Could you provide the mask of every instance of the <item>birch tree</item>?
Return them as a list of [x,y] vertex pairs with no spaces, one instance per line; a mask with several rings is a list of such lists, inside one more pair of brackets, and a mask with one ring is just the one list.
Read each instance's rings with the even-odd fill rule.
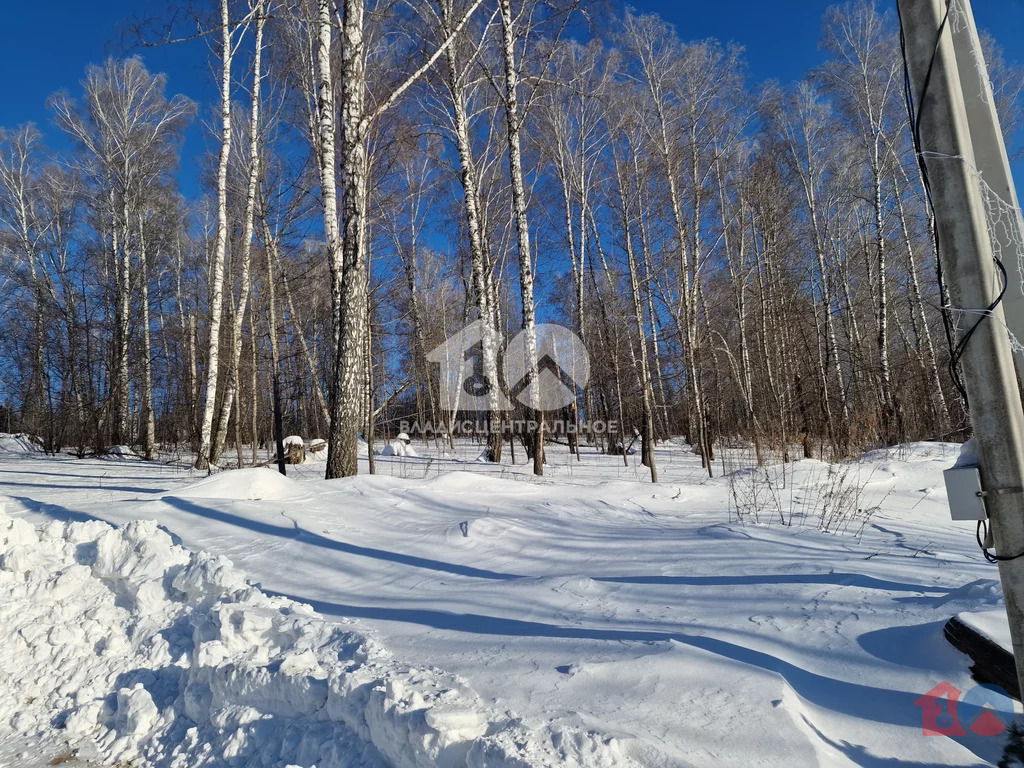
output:
[[221,136],[217,170],[217,221],[210,282],[210,309],[209,341],[206,361],[204,403],[200,431],[200,442],[194,466],[197,470],[209,469],[214,437],[213,431],[220,369],[221,329],[224,311],[224,279],[228,242],[228,167],[231,153],[232,131],[231,105],[232,93],[232,63],[236,48],[236,25],[232,24],[228,0],[220,0],[220,102]]
[[110,58],[103,67],[89,67],[84,85],[86,102],[81,107],[65,93],[58,94],[51,101],[58,123],[82,149],[87,171],[93,183],[96,210],[106,222],[104,235],[114,273],[113,334],[111,373],[111,439],[116,445],[128,441],[130,388],[129,350],[131,338],[132,292],[137,255],[133,253],[133,233],[137,219],[133,212],[142,202],[144,194],[168,174],[173,165],[177,144],[186,121],[193,110],[193,104],[181,95],[167,100],[164,93],[166,77],[150,75],[138,57],[119,61]]
[[249,128],[246,182],[239,259],[239,294],[233,315],[230,337],[226,387],[222,402],[217,434],[211,450],[210,463],[216,464],[220,457],[226,437],[228,423],[238,390],[238,371],[242,349],[242,335],[251,289],[251,265],[258,186],[260,180],[261,100],[263,74],[262,65],[264,30],[267,18],[273,10],[273,4],[264,0],[255,0],[251,13],[254,27],[254,51],[252,67],[251,108],[249,119]]
[[342,232],[338,230],[334,155],[335,135],[334,89],[331,65],[332,20],[330,0],[317,0],[318,119],[319,123],[321,186],[332,279],[332,306],[337,325],[331,392],[331,418],[326,478],[355,475],[358,470],[358,441],[366,381],[364,371],[367,325],[367,269],[366,248],[368,159],[367,139],[374,122],[397,102],[404,92],[435,64],[483,0],[476,0],[449,36],[426,61],[371,110],[367,104],[365,0],[342,0],[339,27],[341,46],[341,100]]

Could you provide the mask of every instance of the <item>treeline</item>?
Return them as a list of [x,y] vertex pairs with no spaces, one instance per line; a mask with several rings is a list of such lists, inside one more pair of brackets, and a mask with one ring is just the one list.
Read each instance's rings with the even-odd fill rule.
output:
[[[527,382],[537,380],[537,319],[570,327],[590,350],[591,380],[567,409],[544,417],[567,425],[610,420],[638,439],[654,477],[653,443],[682,434],[710,464],[716,446],[734,444],[839,457],[870,447],[914,439],[955,439],[968,433],[966,416],[948,371],[949,347],[936,275],[932,225],[908,127],[898,29],[893,14],[861,1],[827,9],[822,26],[826,62],[794,85],[750,83],[740,49],[712,40],[691,41],[655,15],[615,15],[573,0],[427,0],[412,4],[350,0],[223,0],[132,27],[143,44],[199,35],[209,41],[220,101],[209,111],[167,91],[167,82],[133,56],[90,67],[79,90],[50,98],[54,121],[75,149],[54,157],[33,125],[0,135],[0,395],[7,424],[44,437],[49,450],[101,451],[114,444],[133,444],[151,459],[162,449],[192,451],[197,464],[257,461],[257,447],[289,433],[329,437],[328,477],[356,472],[360,439],[393,432],[399,420],[453,425],[429,351],[478,318],[490,329],[474,354],[497,405],[507,340],[522,331],[528,353]],[[196,161],[204,196],[185,200],[177,186],[183,133],[205,111],[215,154]],[[1022,76],[985,43],[1006,134],[1016,126]],[[500,458],[504,423],[545,423],[532,396],[518,412],[491,417],[490,454]],[[516,433],[542,472],[544,428]]]

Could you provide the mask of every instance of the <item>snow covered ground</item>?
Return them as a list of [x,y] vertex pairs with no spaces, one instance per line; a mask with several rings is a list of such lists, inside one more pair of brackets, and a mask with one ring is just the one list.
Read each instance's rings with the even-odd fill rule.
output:
[[[44,526],[39,530],[0,518],[0,531],[15,525],[23,555],[3,555],[0,670],[17,695],[0,707],[0,726],[24,741],[42,726],[48,747],[19,747],[33,756],[64,748],[59,739],[93,740],[97,765],[140,755],[151,765],[178,764],[456,765],[841,766],[987,765],[998,760],[1002,738],[924,736],[918,698],[943,681],[969,690],[968,660],[944,642],[941,625],[953,614],[1000,607],[997,574],[976,549],[972,524],[950,522],[940,472],[955,460],[956,446],[922,444],[866,457],[855,476],[865,508],[882,507],[848,528],[861,536],[820,533],[811,519],[791,527],[736,521],[729,511],[730,483],[703,475],[697,458],[676,443],[657,450],[661,483],[653,487],[631,460],[586,453],[580,463],[553,447],[544,480],[532,481],[525,468],[474,463],[479,448],[464,443],[453,458],[441,458],[437,446],[416,443],[420,457],[377,457],[379,475],[323,482],[321,465],[292,466],[287,480],[264,468],[197,477],[179,467],[132,461],[55,458],[0,448],[0,498],[9,517]],[[820,496],[826,473],[818,462],[799,462],[787,481],[787,499]],[[45,730],[51,710],[74,711],[61,730]],[[111,641],[77,628],[90,621],[110,629]],[[23,765],[13,748],[0,747],[0,765]],[[48,634],[27,639],[23,627],[44,626]],[[241,570],[261,589],[244,587]]]

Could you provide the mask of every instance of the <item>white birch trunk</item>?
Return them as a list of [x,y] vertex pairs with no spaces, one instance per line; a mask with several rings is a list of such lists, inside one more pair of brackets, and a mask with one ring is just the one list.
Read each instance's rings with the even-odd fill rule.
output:
[[138,215],[139,237],[139,266],[141,286],[143,345],[143,370],[142,417],[144,456],[146,460],[151,461],[155,458],[155,417],[153,399],[152,349],[151,339],[148,276],[148,258],[145,235],[145,224],[143,214]]
[[223,315],[224,277],[228,231],[227,206],[227,176],[231,142],[231,64],[233,51],[228,0],[221,0],[221,57],[222,63],[220,96],[221,100],[221,143],[218,166],[217,185],[218,219],[210,291],[210,330],[206,377],[205,398],[200,433],[200,445],[195,464],[195,469],[208,469],[213,437],[212,433],[218,386],[221,324]]
[[498,0],[501,18],[502,50],[504,63],[506,124],[508,137],[508,153],[513,213],[517,238],[522,316],[522,326],[525,336],[528,372],[528,386],[531,417],[538,422],[533,438],[533,461],[535,475],[543,475],[544,451],[544,435],[543,416],[539,407],[537,344],[535,313],[534,281],[520,138],[521,122],[518,94],[519,77],[515,54],[515,38],[510,0]]
[[[492,460],[500,463],[502,450],[501,417],[499,409],[499,391],[497,338],[498,330],[495,309],[492,303],[488,275],[488,259],[479,207],[479,186],[476,164],[472,148],[465,90],[462,73],[457,65],[455,47],[450,44],[445,51],[448,69],[449,87],[452,102],[454,130],[459,159],[460,177],[463,189],[463,202],[470,247],[471,275],[476,305],[480,319],[494,333],[485,333],[482,342],[483,373],[489,384],[489,399],[491,410],[489,445]],[[447,37],[452,34],[452,0],[442,0],[443,29]]]
[[263,35],[266,18],[263,0],[257,0],[254,8],[255,20],[255,43],[253,63],[253,78],[249,144],[249,171],[247,184],[240,258],[240,292],[233,318],[229,349],[231,357],[228,362],[226,390],[223,397],[217,435],[211,451],[210,461],[214,464],[218,463],[226,439],[228,422],[238,390],[238,377],[242,348],[242,333],[251,290],[251,258],[257,190],[260,173],[260,114],[262,79],[261,63],[263,44]]
[[280,364],[275,275],[274,266],[278,258],[276,241],[272,236],[267,220],[265,209],[261,213],[261,222],[264,236],[267,276],[268,326],[271,349],[272,400],[273,414],[273,436],[279,474],[287,475],[284,453],[283,438],[283,423],[280,378]]

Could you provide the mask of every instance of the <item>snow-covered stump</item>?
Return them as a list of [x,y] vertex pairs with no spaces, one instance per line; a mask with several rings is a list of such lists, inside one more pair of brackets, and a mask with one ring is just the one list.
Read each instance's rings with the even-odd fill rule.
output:
[[397,435],[395,439],[391,441],[381,450],[380,455],[384,456],[407,457],[417,457],[418,453],[411,444],[411,439],[409,435],[403,432]]
[[305,462],[306,453],[304,440],[301,436],[293,435],[284,438],[283,444],[285,455],[285,463],[292,465],[299,465]]

